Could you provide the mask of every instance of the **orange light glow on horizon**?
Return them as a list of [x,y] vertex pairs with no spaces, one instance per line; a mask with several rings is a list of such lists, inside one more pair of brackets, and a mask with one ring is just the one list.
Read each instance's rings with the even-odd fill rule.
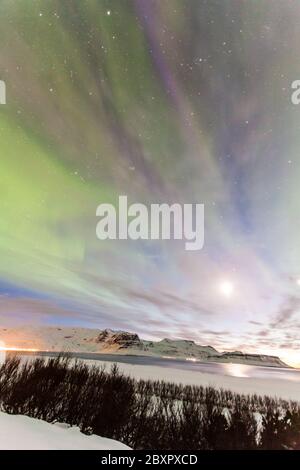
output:
[[28,348],[12,347],[0,346],[0,351],[15,351],[32,352],[38,352],[39,350],[40,349]]

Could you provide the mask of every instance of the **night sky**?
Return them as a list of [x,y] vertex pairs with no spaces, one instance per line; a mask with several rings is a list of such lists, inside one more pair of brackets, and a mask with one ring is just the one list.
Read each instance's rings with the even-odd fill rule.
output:
[[[278,355],[290,363],[300,363],[300,107],[291,103],[291,83],[300,78],[300,1],[292,0],[70,0],[64,2],[57,0],[2,0],[0,4],[0,79],[6,82],[8,104],[0,106],[0,322],[1,327],[23,325],[62,325],[122,329],[137,332],[141,337],[159,339],[166,337],[192,339],[201,344],[210,344],[221,350],[240,350]],[[205,203],[205,246],[200,252],[188,252],[181,241],[101,241],[96,238],[96,208],[101,203],[117,203],[118,195],[127,195],[130,202]]]

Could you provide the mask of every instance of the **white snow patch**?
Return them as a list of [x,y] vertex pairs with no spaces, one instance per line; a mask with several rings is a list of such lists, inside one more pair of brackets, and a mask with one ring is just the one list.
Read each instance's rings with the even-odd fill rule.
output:
[[51,424],[44,421],[21,415],[13,415],[0,412],[0,450],[129,450],[129,447],[117,441],[110,439],[94,435],[88,436],[81,433],[78,427],[71,427],[63,423]]

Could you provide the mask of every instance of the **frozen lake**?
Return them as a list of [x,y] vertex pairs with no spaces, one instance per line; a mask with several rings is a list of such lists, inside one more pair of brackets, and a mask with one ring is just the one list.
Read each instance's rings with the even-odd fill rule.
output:
[[[72,357],[85,360],[90,360],[102,362],[127,364],[139,366],[150,366],[194,372],[216,375],[245,378],[268,379],[272,379],[296,382],[300,382],[300,369],[268,367],[252,365],[229,363],[204,362],[179,359],[174,359],[154,357],[144,356],[105,354],[89,353],[71,353]],[[36,353],[22,352],[22,355],[55,357],[59,353],[42,352]]]

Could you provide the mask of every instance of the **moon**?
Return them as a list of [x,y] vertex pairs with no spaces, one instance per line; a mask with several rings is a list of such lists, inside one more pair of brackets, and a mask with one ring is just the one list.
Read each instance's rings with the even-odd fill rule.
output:
[[228,298],[232,297],[232,296],[234,292],[234,286],[232,282],[227,280],[222,280],[219,286],[219,290],[222,295]]

